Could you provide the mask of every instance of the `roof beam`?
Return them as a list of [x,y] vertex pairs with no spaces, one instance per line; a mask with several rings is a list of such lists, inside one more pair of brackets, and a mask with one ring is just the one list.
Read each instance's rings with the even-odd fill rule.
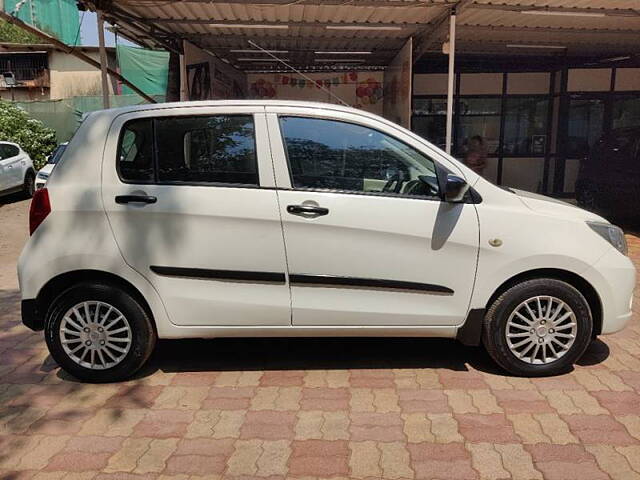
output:
[[514,32],[535,33],[580,34],[613,35],[630,35],[638,37],[640,36],[639,30],[627,29],[622,30],[596,29],[564,28],[552,27],[533,27],[519,26],[468,24],[462,24],[457,26],[461,32],[478,31]]
[[415,38],[416,46],[413,52],[413,64],[415,65],[423,54],[430,48],[433,43],[444,38],[448,31],[448,20],[451,14],[455,10],[458,15],[464,9],[473,4],[473,0],[459,0],[453,4],[448,5],[430,24],[432,27],[427,29],[420,35]]
[[[357,3],[348,3],[344,0],[300,0],[294,3],[297,5],[326,5],[354,7],[386,7],[437,6],[445,7],[456,3],[455,1],[449,0],[357,0]],[[219,4],[235,4],[267,6],[288,6],[292,4],[292,0],[222,0],[213,2]],[[143,6],[147,3],[151,6],[157,6],[158,0],[136,0],[131,3],[138,7]],[[173,0],[174,3],[212,3],[212,0]],[[130,2],[124,1],[120,3],[124,6]]]
[[578,14],[601,14],[609,16],[625,16],[636,17],[640,16],[640,9],[627,9],[605,8],[583,7],[544,6],[532,5],[512,5],[493,3],[478,3],[475,1],[470,7],[474,9],[496,10],[517,12],[528,11],[536,11],[554,13],[569,14],[573,13]]
[[209,18],[211,19],[165,18],[145,18],[144,20],[149,23],[158,24],[193,25],[224,25],[279,26],[286,25],[290,27],[324,27],[329,26],[348,27],[352,26],[357,27],[365,26],[366,27],[386,27],[409,28],[423,27],[425,23],[404,23],[382,22],[328,22],[320,21],[316,22],[296,21],[279,21],[245,20],[236,19],[234,20]]

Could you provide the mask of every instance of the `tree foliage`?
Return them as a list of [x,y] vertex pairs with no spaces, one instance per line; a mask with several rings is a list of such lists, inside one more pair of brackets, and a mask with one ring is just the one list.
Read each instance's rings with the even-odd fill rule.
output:
[[25,152],[27,152],[32,159],[37,170],[46,163],[46,156],[50,154],[57,144],[54,130],[45,126],[42,122],[31,117],[24,111],[10,102],[0,100],[0,140],[13,142],[19,144]]
[[22,29],[3,20],[0,20],[0,42],[30,44],[44,43],[39,37],[38,37]]

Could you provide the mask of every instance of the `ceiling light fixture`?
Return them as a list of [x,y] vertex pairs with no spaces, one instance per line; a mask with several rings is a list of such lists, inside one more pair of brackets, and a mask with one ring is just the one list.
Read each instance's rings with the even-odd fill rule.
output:
[[328,30],[381,30],[394,31],[401,30],[404,28],[400,26],[375,26],[353,25],[346,25],[342,26],[334,25],[329,25],[324,28]]
[[277,62],[282,60],[283,61],[291,61],[287,58],[283,58],[278,60],[274,59],[266,58],[246,58],[242,57],[244,58],[239,58],[235,59],[238,61],[251,62]]
[[266,50],[262,51],[253,49],[230,49],[232,50],[228,50],[232,53],[252,53],[250,54],[257,53],[255,54],[264,53],[289,53],[289,51],[287,50]]
[[613,57],[599,60],[600,63],[604,63],[621,61],[630,59],[632,57],[630,56],[616,56],[618,57]]
[[290,27],[287,25],[281,25],[247,24],[224,24],[212,23],[208,26],[216,28],[228,28],[232,29],[236,28],[257,29],[287,29]]
[[340,55],[368,55],[372,53],[371,51],[316,51],[313,53],[318,54]]
[[320,63],[347,63],[351,64],[356,63],[363,63],[366,61],[362,59],[315,59],[315,62]]
[[566,49],[566,47],[565,46],[553,45],[546,45],[524,44],[507,44],[506,47],[509,48],[535,49]]
[[604,17],[607,15],[605,13],[595,12],[577,12],[563,11],[541,10],[524,10],[519,13],[525,14],[536,15],[559,16],[589,17]]

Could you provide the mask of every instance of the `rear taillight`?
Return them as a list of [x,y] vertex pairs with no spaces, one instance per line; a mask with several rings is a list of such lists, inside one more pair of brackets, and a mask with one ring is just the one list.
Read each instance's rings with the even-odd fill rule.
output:
[[51,211],[51,206],[47,189],[43,188],[34,193],[30,207],[29,220],[30,235],[33,235],[34,232],[45,219]]

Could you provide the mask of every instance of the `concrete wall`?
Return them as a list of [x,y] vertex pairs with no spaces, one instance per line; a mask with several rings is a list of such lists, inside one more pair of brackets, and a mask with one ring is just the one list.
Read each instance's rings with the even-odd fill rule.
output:
[[[50,91],[50,99],[55,100],[76,96],[97,95],[102,95],[101,82],[101,75],[100,70],[71,55],[56,51],[52,51],[49,55],[50,80],[51,84]],[[116,93],[117,85],[117,81],[109,76],[110,94]],[[115,53],[109,52],[109,63],[110,67],[115,69],[116,65]],[[99,62],[99,55],[97,51],[95,52],[84,52],[89,56]]]

